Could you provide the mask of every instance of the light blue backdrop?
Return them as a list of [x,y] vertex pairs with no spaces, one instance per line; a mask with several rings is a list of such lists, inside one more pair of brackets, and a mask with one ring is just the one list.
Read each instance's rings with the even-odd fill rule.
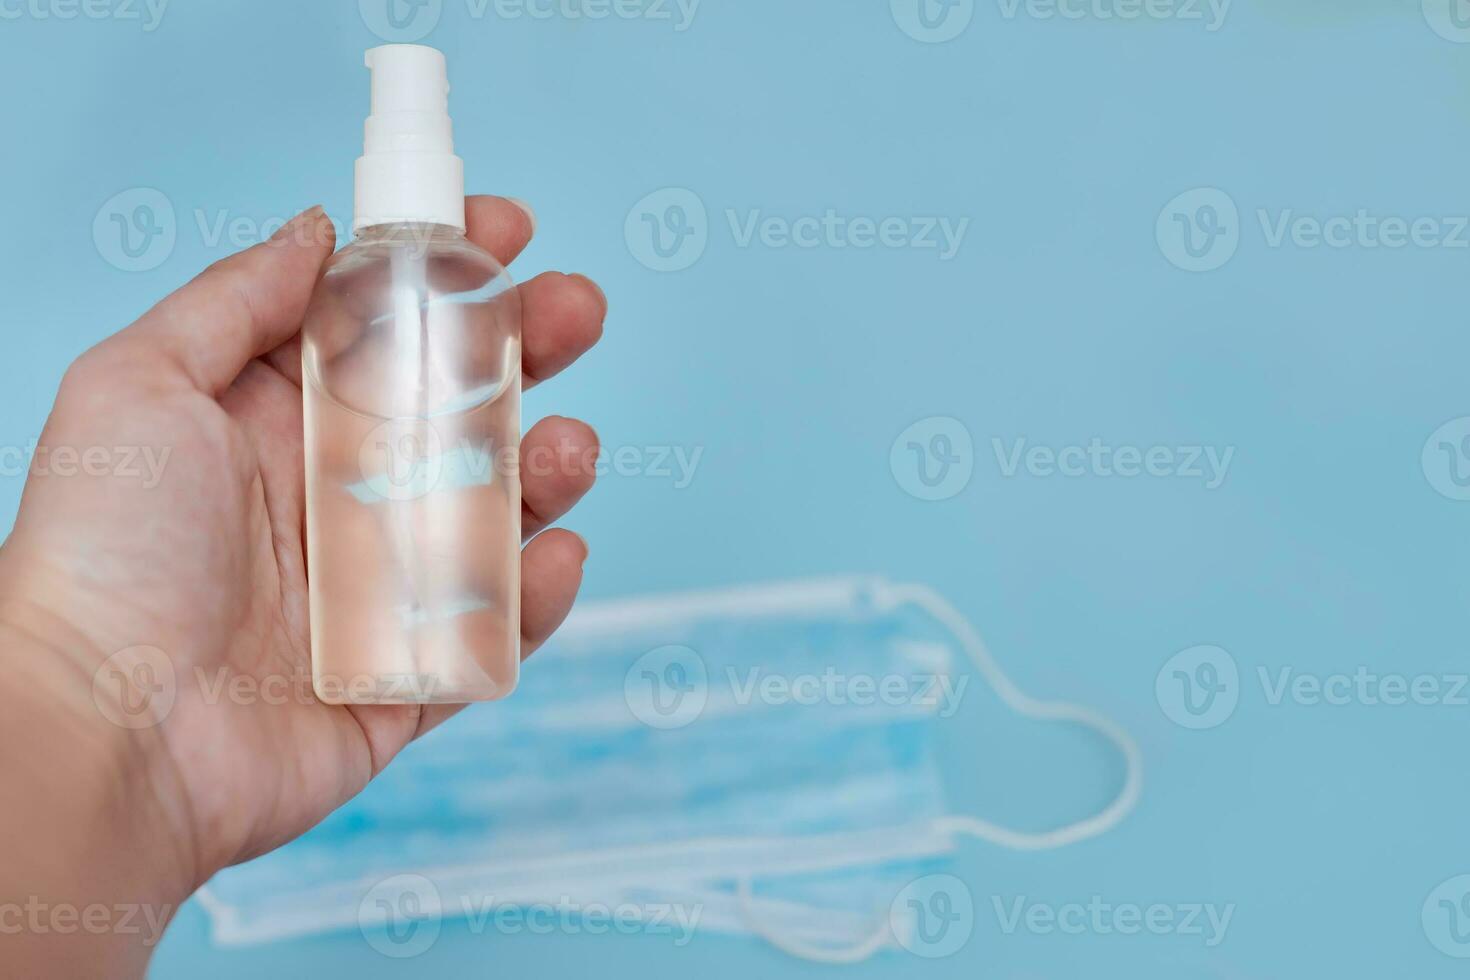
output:
[[[458,142],[472,187],[533,201],[542,230],[516,269],[585,271],[603,282],[612,304],[604,344],[526,406],[589,418],[607,446],[703,452],[687,487],[646,464],[605,479],[572,521],[590,539],[589,596],[867,570],[934,584],[972,616],[1025,688],[1097,704],[1137,734],[1148,764],[1143,807],[1115,834],[1064,852],[1024,856],[966,844],[957,867],[977,902],[973,937],[956,956],[931,962],[895,954],[852,969],[853,976],[1239,978],[1463,975],[1459,885],[1430,893],[1470,868],[1465,691],[1470,509],[1459,481],[1469,423],[1470,397],[1465,301],[1470,263],[1470,11],[1442,0],[1236,0],[1225,9],[1194,0],[1021,2],[912,0],[705,0],[697,5],[626,3],[596,20],[597,0],[489,4],[447,0],[397,12],[449,56]],[[360,52],[394,31],[373,2],[171,2],[157,21],[142,2],[0,1],[4,208],[0,443],[22,449],[36,436],[67,361],[262,227],[318,200],[345,221],[367,97]],[[657,937],[477,936],[450,924],[431,952],[405,965],[379,956],[357,934],[240,952],[211,949],[201,912],[187,909],[154,959],[158,978],[463,976],[796,977],[816,970],[755,943],[704,935],[682,950]],[[1083,814],[1113,791],[1118,764],[1085,736],[1015,725],[990,698],[973,698],[945,732],[954,803],[1035,827]],[[1075,902],[1234,906],[1226,941],[1208,949],[1202,936],[1005,931],[992,897],[1060,907]],[[155,188],[174,212],[168,235],[122,243],[111,215],[138,216]],[[1282,677],[1324,681],[1345,703],[1275,689]],[[1154,450],[1151,474],[1119,475],[1111,454]],[[0,480],[0,511],[13,512],[22,481],[14,464]],[[1420,685],[1421,702],[1398,705],[1386,674]],[[1230,463],[1194,476],[1193,446]],[[931,223],[960,234],[952,256]],[[1219,679],[1212,703],[1191,681]],[[1029,448],[1059,452],[1064,473]]]

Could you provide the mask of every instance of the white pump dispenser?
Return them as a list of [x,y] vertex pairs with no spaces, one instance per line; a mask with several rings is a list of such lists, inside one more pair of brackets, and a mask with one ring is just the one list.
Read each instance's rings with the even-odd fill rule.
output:
[[356,162],[354,232],[373,225],[401,223],[441,224],[465,230],[463,162],[454,152],[452,125],[448,112],[447,64],[442,52],[423,45],[393,44],[367,50],[364,62],[371,72],[371,114],[365,123],[364,154]]

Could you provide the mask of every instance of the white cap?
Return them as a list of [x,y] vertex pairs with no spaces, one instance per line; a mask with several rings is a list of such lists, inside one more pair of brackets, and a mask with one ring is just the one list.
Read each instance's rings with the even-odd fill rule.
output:
[[371,225],[390,223],[436,223],[465,229],[463,162],[454,154],[452,126],[448,111],[448,82],[445,56],[436,49],[422,45],[392,44],[367,50],[364,61],[371,72],[371,113],[365,124],[364,155],[356,161],[354,232]]

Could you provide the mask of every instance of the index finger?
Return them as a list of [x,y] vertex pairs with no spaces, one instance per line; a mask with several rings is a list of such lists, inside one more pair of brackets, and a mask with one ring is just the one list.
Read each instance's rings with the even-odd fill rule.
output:
[[489,195],[476,195],[465,198],[466,236],[493,256],[502,265],[509,265],[529,243],[535,231],[536,223],[534,213],[528,205],[516,199]]

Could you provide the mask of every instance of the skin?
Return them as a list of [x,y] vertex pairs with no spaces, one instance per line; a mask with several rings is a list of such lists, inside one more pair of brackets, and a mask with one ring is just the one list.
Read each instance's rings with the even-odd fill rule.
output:
[[[308,621],[299,329],[309,296],[334,243],[331,223],[318,208],[301,214],[271,240],[216,264],[129,326],[83,355],[68,369],[39,445],[49,448],[148,447],[170,451],[158,485],[116,473],[31,473],[14,529],[0,552],[0,681],[0,753],[8,801],[0,813],[0,950],[8,974],[37,977],[142,976],[158,931],[182,901],[217,871],[295,839],[359,791],[408,743],[455,712],[455,706],[331,706],[311,697]],[[523,467],[522,629],[524,654],[537,649],[564,620],[580,585],[587,544],[571,531],[550,528],[592,485],[591,467]],[[523,376],[527,387],[558,373],[599,340],[606,309],[603,293],[587,278],[547,272],[522,284]],[[173,670],[175,697],[159,723],[132,728],[116,722],[118,703],[93,680],[139,645],[159,650]],[[502,197],[467,198],[468,236],[507,265],[528,243],[535,224],[523,207]],[[596,435],[582,422],[552,416],[524,435],[522,456],[587,461],[597,450]],[[200,678],[230,678],[247,696],[212,696]]]

